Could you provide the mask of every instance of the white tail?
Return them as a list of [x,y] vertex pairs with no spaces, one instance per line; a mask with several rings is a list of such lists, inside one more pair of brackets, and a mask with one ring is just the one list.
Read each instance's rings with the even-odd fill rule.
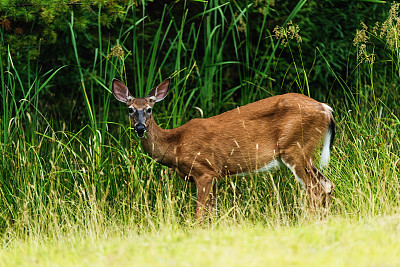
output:
[[170,79],[165,80],[148,94],[145,98],[134,98],[123,83],[114,78],[113,85],[113,93],[116,98],[127,105],[131,121],[138,136],[142,137],[142,144],[147,153],[155,160],[165,165],[176,169],[180,176],[196,182],[197,192],[196,219],[202,220],[212,201],[215,199],[214,183],[215,179],[256,171],[264,171],[276,167],[282,163],[289,167],[299,181],[304,185],[314,204],[329,200],[334,187],[333,183],[324,176],[314,165],[312,159],[312,154],[322,140],[324,141],[321,159],[321,166],[326,166],[329,161],[330,148],[334,135],[334,121],[330,107],[306,96],[293,93],[271,97],[249,104],[207,119],[194,119],[182,126],[174,129],[161,129],[154,120],[152,114],[153,105],[165,98],[169,89]]
[[[329,126],[329,127],[325,135],[323,143],[323,148],[321,153],[320,166],[322,168],[326,167],[328,164],[330,160],[330,150],[334,139],[335,133],[335,125],[334,120],[331,120]],[[331,113],[332,109],[328,106],[325,104],[323,104],[325,108],[326,112]]]

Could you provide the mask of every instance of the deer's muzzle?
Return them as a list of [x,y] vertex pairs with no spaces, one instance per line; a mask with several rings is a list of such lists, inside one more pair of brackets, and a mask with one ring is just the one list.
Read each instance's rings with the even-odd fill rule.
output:
[[138,136],[139,137],[143,137],[145,132],[146,132],[146,125],[142,123],[137,123],[139,124],[136,124],[134,128]]

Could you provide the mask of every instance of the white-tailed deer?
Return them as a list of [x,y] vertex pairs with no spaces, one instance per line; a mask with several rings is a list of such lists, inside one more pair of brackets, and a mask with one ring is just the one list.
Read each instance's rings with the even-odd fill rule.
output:
[[142,145],[145,150],[155,161],[175,169],[182,178],[193,180],[197,188],[197,200],[195,217],[202,222],[204,216],[215,196],[213,185],[215,180],[223,177],[254,172],[267,171],[280,165],[286,165],[305,188],[309,194],[311,202],[319,205],[329,200],[335,185],[321,173],[313,164],[312,154],[322,140],[323,146],[320,165],[325,166],[329,161],[330,149],[334,136],[334,120],[329,106],[301,94],[292,93],[270,97],[229,111],[216,116],[204,119],[193,119],[182,126],[174,129],[161,129],[154,120],[152,114],[153,105],[166,97],[169,89],[170,79],[163,81],[144,98],[134,98],[123,83],[114,78],[112,86],[112,90],[115,98],[127,105],[131,121],[138,136],[142,138]]

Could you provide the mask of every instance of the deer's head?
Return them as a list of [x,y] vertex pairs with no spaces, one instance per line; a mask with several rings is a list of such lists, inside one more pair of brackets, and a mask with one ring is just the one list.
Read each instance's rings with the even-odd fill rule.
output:
[[170,79],[168,78],[161,83],[149,93],[149,95],[143,98],[139,97],[136,98],[131,95],[128,88],[125,84],[115,78],[112,83],[112,91],[117,100],[124,103],[128,106],[128,110],[130,118],[138,137],[143,137],[147,129],[150,119],[152,115],[152,110],[154,103],[163,100],[166,96],[169,90]]

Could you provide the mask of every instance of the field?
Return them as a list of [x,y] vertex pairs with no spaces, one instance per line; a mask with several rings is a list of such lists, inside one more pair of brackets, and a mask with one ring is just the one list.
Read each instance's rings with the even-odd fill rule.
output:
[[77,232],[61,239],[43,239],[38,237],[27,240],[10,240],[14,245],[3,250],[0,256],[0,265],[5,266],[167,266],[318,266],[322,264],[326,266],[397,266],[400,260],[400,216],[393,216],[366,220],[360,220],[337,218],[331,218],[327,220],[299,224],[295,226],[279,226],[269,227],[261,224],[219,225],[203,228],[177,228],[171,227],[139,233],[133,228],[119,228],[116,224],[95,231],[82,233]]
[[[288,266],[396,266],[400,264],[400,138],[399,134],[400,118],[400,31],[399,4],[380,1],[350,1],[345,8],[333,0],[336,10],[316,1],[282,1],[279,6],[273,1],[220,2],[216,1],[179,1],[167,4],[156,2],[96,1],[92,3],[69,1],[59,7],[59,1],[45,1],[21,6],[18,1],[0,1],[0,102],[0,266]],[[175,128],[194,118],[210,117],[244,104],[284,92],[299,92],[333,107],[336,124],[336,138],[332,148],[330,165],[321,171],[336,185],[330,210],[311,212],[307,195],[288,169],[283,168],[270,173],[220,179],[217,185],[217,215],[199,226],[194,219],[196,187],[169,169],[153,161],[144,151],[129,121],[126,107],[113,98],[111,91],[112,78],[117,78],[125,82],[135,96],[143,96],[167,77],[171,77],[171,92],[153,108],[154,119],[162,128]],[[326,19],[340,17],[341,25]],[[319,162],[319,150],[314,159]]]

